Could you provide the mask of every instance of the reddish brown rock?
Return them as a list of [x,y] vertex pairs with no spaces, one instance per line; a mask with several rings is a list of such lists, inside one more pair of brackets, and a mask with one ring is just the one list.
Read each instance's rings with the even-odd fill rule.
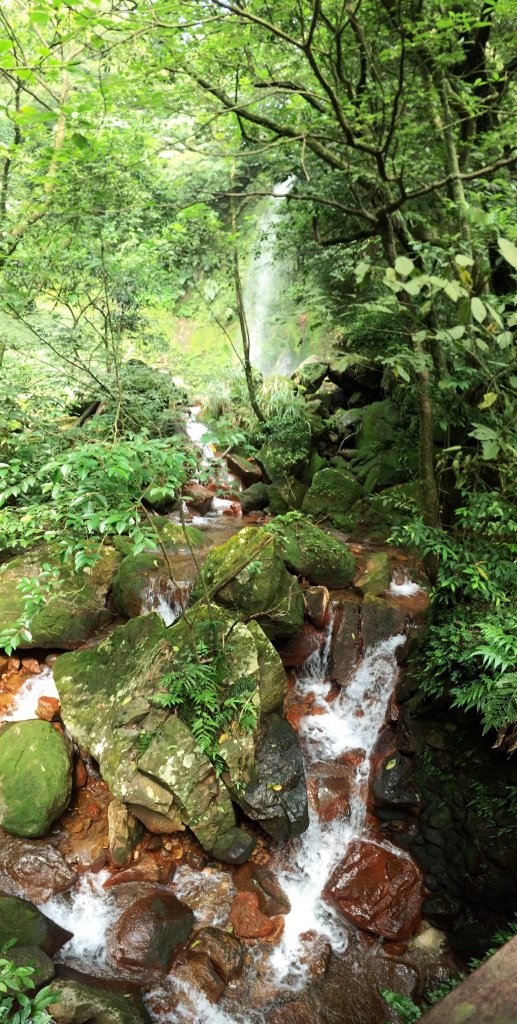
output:
[[341,764],[337,762],[316,763],[311,769],[307,777],[307,788],[310,801],[321,822],[329,822],[338,817],[345,817],[349,815],[351,789],[355,774],[355,767],[350,764]]
[[74,762],[73,771],[73,783],[74,789],[81,789],[86,786],[88,779],[88,774],[86,766],[84,762],[81,758],[77,757]]
[[42,670],[41,666],[37,659],[28,657],[21,658],[21,667],[24,671],[30,675],[35,675],[39,674]]
[[187,962],[177,964],[174,969],[173,975],[192,997],[193,992],[201,992],[211,1004],[217,1003],[224,993],[226,985],[217,972],[208,956],[203,953],[195,954],[189,952]]
[[330,662],[330,674],[332,680],[343,686],[349,681],[360,660],[361,654],[361,637],[360,622],[361,606],[359,602],[354,600],[342,600],[337,603],[333,628],[333,637]]
[[196,482],[191,482],[184,485],[183,490],[184,497],[188,499],[189,509],[193,510],[203,516],[211,509],[214,495],[212,491],[207,487]]
[[235,932],[240,938],[249,939],[261,939],[272,938],[278,930],[280,920],[283,926],[283,919],[266,917],[259,909],[259,896],[254,892],[241,891],[235,896],[230,915],[230,920]]
[[309,931],[300,936],[300,940],[302,944],[302,950],[299,957],[299,962],[304,965],[306,971],[315,982],[325,976],[332,952],[331,944],[326,940],[324,936],[313,931]]
[[415,930],[420,920],[422,899],[422,876],[416,865],[407,855],[399,854],[368,841],[355,840],[349,848],[345,857],[333,873],[324,890],[324,899],[333,906],[346,918],[361,928],[393,941],[407,939]]
[[189,948],[189,952],[206,954],[209,958],[217,972],[223,980],[226,985],[242,973],[243,963],[243,949],[240,940],[235,936],[216,927],[210,926],[199,930],[192,936]]
[[330,616],[330,594],[326,586],[314,586],[308,588],[304,593],[306,614],[313,625],[318,629],[324,629],[328,624]]
[[124,966],[165,971],[177,947],[188,940],[194,921],[194,916],[190,908],[166,890],[157,890],[137,901],[122,914],[115,927],[111,954],[115,962]]
[[58,698],[46,696],[39,697],[36,709],[36,716],[40,719],[49,722],[55,721],[60,718],[61,709],[61,705]]
[[323,1019],[316,1010],[311,1007],[305,1002],[297,1000],[276,1008],[269,1013],[266,1019],[269,1024],[323,1024]]
[[312,653],[321,649],[325,641],[325,634],[307,622],[300,632],[293,637],[279,644],[277,648],[285,668],[301,666]]
[[268,917],[289,913],[291,909],[291,904],[274,873],[264,865],[249,862],[234,870],[234,884],[239,891],[254,892],[258,897],[260,911]]
[[247,488],[262,481],[262,470],[258,463],[254,460],[247,459],[230,453],[226,455],[226,460],[229,471],[241,481],[246,489]]
[[19,895],[38,904],[42,903],[57,894],[71,889],[77,880],[77,875],[66,863],[60,853],[49,844],[40,840],[29,840],[9,835],[0,829],[0,889],[4,894]]

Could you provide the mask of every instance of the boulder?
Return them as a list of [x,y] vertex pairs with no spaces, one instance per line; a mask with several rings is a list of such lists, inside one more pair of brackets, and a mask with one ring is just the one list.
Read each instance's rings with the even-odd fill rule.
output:
[[234,875],[234,883],[238,891],[253,892],[258,896],[258,904],[260,911],[268,917],[274,917],[278,915],[288,914],[291,910],[291,904],[288,897],[282,888],[274,872],[263,865],[250,862],[235,870]]
[[250,780],[245,787],[232,788],[233,798],[251,819],[258,822],[264,830],[275,839],[282,840],[302,834],[307,828],[309,823],[303,759],[296,732],[289,723],[275,714],[270,714],[262,720],[255,743],[254,763],[250,773]]
[[243,515],[247,515],[250,511],[261,510],[266,508],[269,502],[269,486],[261,482],[257,482],[246,488],[239,496]]
[[403,634],[406,630],[407,613],[405,608],[393,600],[379,597],[370,593],[365,596],[361,609],[361,633],[365,651],[397,634]]
[[278,929],[280,918],[269,918],[260,911],[258,895],[252,892],[242,891],[235,896],[230,915],[230,922],[236,935],[245,939],[267,939],[278,933]]
[[242,972],[244,959],[242,944],[236,936],[219,928],[209,926],[200,929],[194,933],[191,939],[189,949],[207,955],[218,974],[226,984],[238,977]]
[[400,421],[398,413],[391,399],[387,398],[381,401],[374,402],[364,407],[362,421],[356,436],[356,449],[363,451],[367,449],[372,452],[388,447],[395,441]]
[[202,516],[206,515],[212,507],[214,495],[213,491],[198,482],[193,481],[183,486],[182,493],[187,501],[189,508]]
[[310,356],[301,363],[299,365],[293,373],[291,377],[295,384],[304,389],[304,391],[310,394],[314,393],[320,387],[328,373],[329,369],[329,362],[321,359],[316,356]]
[[164,889],[157,889],[154,893],[150,893],[133,903],[122,915],[117,922],[114,931],[111,948],[111,956],[116,963],[127,967],[146,968],[159,971],[166,971],[177,947],[187,942],[194,923],[194,915],[190,908],[182,902],[172,893]]
[[55,1024],[150,1024],[151,1019],[140,998],[131,992],[111,991],[103,987],[98,987],[88,981],[59,978],[51,987],[51,993],[56,992],[56,1002],[49,1005],[49,1012]]
[[238,827],[232,827],[223,834],[219,836],[211,850],[212,856],[225,863],[236,865],[244,864],[251,856],[256,846],[257,840],[252,834]]
[[372,554],[368,557],[364,570],[354,582],[354,586],[365,594],[370,594],[374,596],[378,596],[390,587],[391,574],[388,556],[385,552],[380,551]]
[[[161,599],[164,605],[171,607],[175,604],[180,606],[195,575],[195,568],[193,563],[189,579],[185,579],[185,573],[182,571],[182,578],[175,583],[171,581],[169,568],[164,557],[159,553],[143,553],[136,555],[127,555],[119,567],[113,582],[113,603],[120,614],[128,618],[136,617],[149,611],[151,602],[156,608]],[[182,570],[186,567],[182,561]]]
[[130,862],[132,853],[142,832],[142,825],[133,815],[124,804],[117,800],[112,800],[108,807],[108,838],[110,858],[112,865],[118,868],[126,867]]
[[302,627],[304,616],[303,595],[297,580],[292,577],[285,567],[277,539],[273,535],[252,527],[246,527],[224,544],[212,551],[208,556],[203,571],[207,586],[215,601],[237,613],[243,619],[254,618],[261,626],[269,638],[293,635]]
[[304,595],[306,616],[317,629],[324,629],[328,624],[330,613],[330,593],[326,586],[312,586],[305,591]]
[[348,817],[350,812],[350,801],[352,789],[355,782],[355,769],[353,765],[336,762],[317,763],[311,766],[307,778],[307,785],[310,802],[320,821],[325,822],[331,821],[338,817],[343,818]]
[[278,416],[269,418],[267,426],[270,436],[262,446],[257,456],[258,460],[270,482],[275,483],[290,477],[299,477],[310,458],[312,436],[309,421],[297,415],[293,420]]
[[282,706],[287,692],[287,677],[280,656],[269,640],[260,625],[255,620],[250,620],[246,625],[254,640],[256,646],[259,676],[260,713],[264,715],[276,710]]
[[72,786],[71,747],[63,733],[47,722],[38,720],[4,724],[0,729],[0,824],[8,833],[27,838],[36,838],[46,834],[55,820],[60,817],[70,801]]
[[423,883],[421,873],[410,857],[366,840],[355,839],[351,844],[345,856],[333,873],[324,890],[323,898],[345,917],[360,928],[394,941],[407,939],[414,933],[420,920],[423,895]]
[[372,787],[376,807],[417,809],[420,799],[414,776],[414,765],[412,759],[397,753],[385,757],[375,773]]
[[333,526],[346,528],[348,524],[347,513],[362,495],[362,487],[351,473],[345,469],[325,468],[316,473],[302,504],[302,512],[316,519],[328,520]]
[[17,947],[9,949],[7,956],[10,961],[17,967],[32,968],[33,973],[31,977],[34,983],[36,990],[47,984],[54,978],[55,970],[52,959],[39,947],[35,946]]
[[286,668],[299,667],[315,652],[322,649],[325,642],[325,634],[309,623],[306,623],[301,631],[297,635],[279,643],[278,648],[282,663]]
[[256,461],[241,456],[236,453],[229,453],[225,456],[229,471],[241,481],[246,489],[250,489],[254,486],[259,485],[262,479],[262,470]]
[[0,891],[10,895],[19,895],[36,903],[42,903],[58,893],[70,890],[77,880],[77,875],[66,863],[59,851],[49,844],[40,841],[23,839],[0,830]]
[[24,638],[19,646],[23,648],[45,648],[73,650],[83,643],[112,618],[112,614],[106,607],[106,599],[121,556],[112,547],[101,548],[95,565],[76,572],[71,565],[61,563],[58,551],[42,547],[15,557],[0,568],[0,620],[3,629],[15,628],[25,609],[22,593],[16,585],[24,578],[39,578],[46,564],[59,569],[59,576],[52,589],[54,596],[50,596],[46,603],[31,615],[29,623],[30,639]]
[[332,680],[342,686],[346,685],[359,664],[361,656],[361,630],[360,626],[361,614],[361,605],[358,600],[351,595],[351,599],[339,601],[335,607],[335,615],[333,627],[333,636],[330,654],[330,675]]
[[21,947],[31,946],[38,947],[51,957],[67,942],[72,938],[72,933],[62,928],[47,917],[31,902],[16,897],[0,894],[0,948],[14,938],[16,947]]
[[280,540],[280,549],[285,563],[289,571],[308,580],[312,585],[323,585],[334,588],[346,586],[352,581],[355,573],[355,560],[346,547],[322,530],[297,513],[285,517],[282,522],[276,522],[269,528]]
[[179,965],[174,971],[174,977],[182,988],[189,993],[190,999],[196,993],[200,993],[208,1002],[213,1004],[217,1003],[224,993],[225,989],[225,983],[216,970],[212,962],[206,953],[194,949],[187,952],[187,962]]
[[283,479],[277,479],[274,484],[268,485],[268,503],[270,515],[281,515],[300,508],[307,490],[307,485],[291,476]]

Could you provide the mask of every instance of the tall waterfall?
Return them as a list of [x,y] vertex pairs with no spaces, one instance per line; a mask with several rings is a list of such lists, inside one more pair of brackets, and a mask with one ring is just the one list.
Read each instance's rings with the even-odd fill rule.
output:
[[244,305],[250,336],[250,352],[252,365],[266,374],[275,371],[289,373],[299,360],[287,351],[279,353],[270,344],[275,314],[278,311],[287,281],[286,269],[275,253],[279,223],[282,217],[282,198],[288,196],[295,183],[295,178],[292,174],[284,181],[274,186],[271,197],[266,200],[256,226],[256,233],[260,241],[260,249],[251,260],[244,281]]

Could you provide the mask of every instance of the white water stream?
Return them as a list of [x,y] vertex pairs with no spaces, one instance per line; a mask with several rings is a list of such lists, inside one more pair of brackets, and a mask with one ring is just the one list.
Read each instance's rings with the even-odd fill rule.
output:
[[37,718],[36,710],[40,697],[60,698],[56,688],[51,667],[44,666],[39,673],[27,678],[14,697],[13,706],[0,717],[0,721],[24,721]]
[[[269,951],[262,945],[253,950],[254,956],[270,958],[265,970],[274,989],[295,992],[307,984],[306,956],[308,951],[307,932],[312,931],[327,940],[335,951],[346,949],[351,927],[322,900],[322,893],[333,870],[344,856],[351,841],[359,837],[367,838],[365,819],[370,756],[385,717],[387,704],[395,686],[398,670],[395,653],[405,637],[394,636],[377,645],[366,655],[349,683],[334,700],[327,702],[330,687],[328,669],[332,628],[331,623],[324,648],[310,657],[299,672],[296,691],[302,701],[312,691],[319,714],[309,714],[302,720],[301,737],[308,773],[316,763],[331,763],[348,751],[364,751],[364,758],[354,769],[349,815],[323,824],[312,811],[309,830],[279,855],[276,874],[291,903],[292,911],[285,917],[285,929],[280,944]],[[107,873],[84,877],[74,893],[57,896],[42,908],[46,914],[74,932],[74,938],[61,952],[61,959],[86,972],[101,973],[107,962],[106,939],[117,914],[110,891],[102,888]],[[192,988],[187,993],[176,983],[172,973],[162,989],[148,994],[146,998],[150,1007],[173,990],[181,998],[172,1015],[160,1015],[159,1019],[184,1024],[263,1024],[266,1011],[212,1005]],[[218,885],[219,871],[210,869],[209,877],[184,865],[178,870],[173,887],[177,894],[188,902],[190,891],[195,903],[201,887]],[[215,900],[211,919],[202,923],[223,925],[224,915]],[[228,883],[228,875],[221,873],[221,881]]]

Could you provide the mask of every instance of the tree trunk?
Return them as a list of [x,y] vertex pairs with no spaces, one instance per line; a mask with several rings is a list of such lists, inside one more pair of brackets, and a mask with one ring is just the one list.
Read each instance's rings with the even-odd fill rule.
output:
[[232,198],[232,232],[234,240],[233,245],[233,263],[234,283],[236,300],[243,352],[243,363],[247,388],[251,406],[259,422],[265,422],[265,418],[258,403],[253,375],[253,370],[250,359],[250,340],[243,299],[243,293],[237,245],[237,217],[234,200]]

